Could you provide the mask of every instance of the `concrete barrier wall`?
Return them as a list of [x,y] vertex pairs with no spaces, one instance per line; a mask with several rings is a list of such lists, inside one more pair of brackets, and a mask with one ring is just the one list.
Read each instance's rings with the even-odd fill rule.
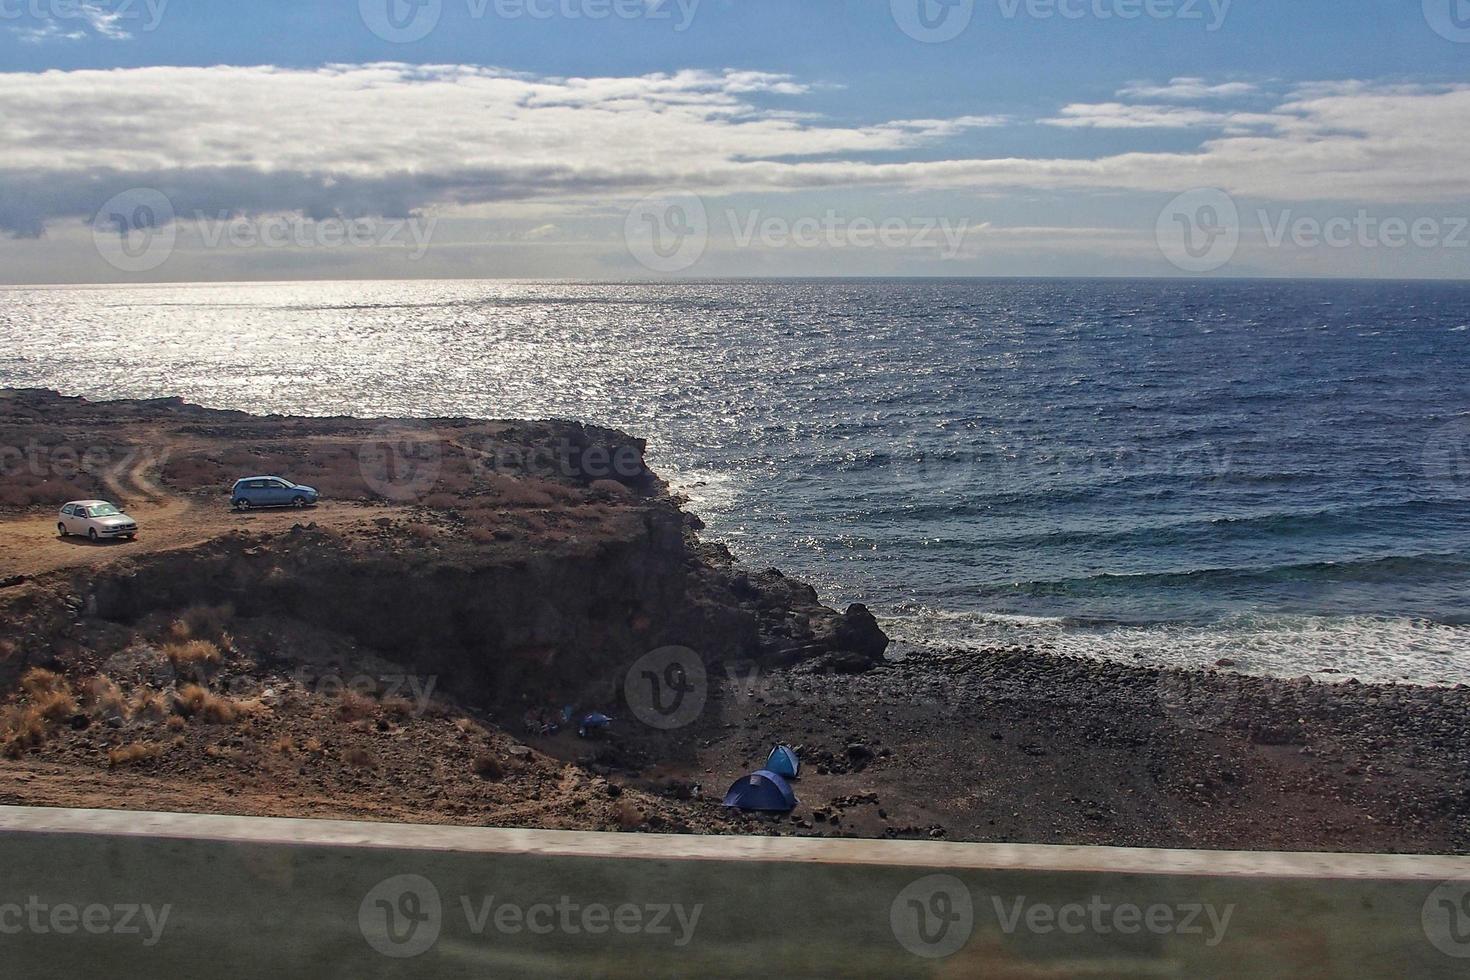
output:
[[0,974],[7,977],[312,978],[557,976],[1046,977],[1058,976],[1299,977],[1470,976],[1470,859],[1437,857],[1177,851],[916,842],[635,835],[417,826],[197,815],[0,807]]

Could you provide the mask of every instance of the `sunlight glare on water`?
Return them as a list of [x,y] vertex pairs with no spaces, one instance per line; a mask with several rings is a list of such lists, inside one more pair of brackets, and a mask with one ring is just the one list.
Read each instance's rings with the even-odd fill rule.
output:
[[960,644],[1035,642],[1070,652],[1162,663],[1240,657],[1242,669],[1294,674],[1331,667],[1368,679],[1469,680],[1470,472],[1425,468],[1426,450],[1470,433],[1469,286],[1431,283],[843,280],[660,285],[458,281],[221,284],[0,290],[0,383],[103,397],[179,395],[205,405],[263,413],[574,418],[617,426],[649,440],[651,461],[741,558],[813,581],[828,602],[867,601],[903,640]]

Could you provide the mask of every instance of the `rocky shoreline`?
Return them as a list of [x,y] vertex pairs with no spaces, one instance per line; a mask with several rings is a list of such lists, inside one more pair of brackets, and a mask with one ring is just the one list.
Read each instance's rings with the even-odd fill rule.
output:
[[1470,846],[1470,689],[1318,683],[1205,672],[1159,670],[1004,648],[984,651],[922,650],[860,674],[825,673],[817,663],[727,683],[699,761],[714,771],[757,750],[766,732],[799,741],[813,764],[814,828],[845,834],[1041,843],[1239,849],[1465,853]]
[[[583,829],[822,835],[1120,845],[1463,853],[1470,849],[1470,690],[1273,680],[1217,671],[1161,671],[1020,649],[887,652],[888,638],[865,607],[829,610],[810,587],[772,570],[743,569],[643,464],[643,443],[620,432],[568,422],[260,418],[166,400],[93,402],[40,391],[0,392],[0,446],[8,447],[0,523],[0,801]],[[717,805],[730,780],[758,766],[774,741],[798,744],[805,762],[796,812],[775,819],[731,814]],[[113,498],[140,518],[140,542],[97,545],[57,540],[49,525],[56,500],[86,496]],[[322,489],[327,505],[303,512],[232,514],[220,494],[232,476],[278,472]],[[618,719],[596,738],[578,738],[574,715],[594,709]]]

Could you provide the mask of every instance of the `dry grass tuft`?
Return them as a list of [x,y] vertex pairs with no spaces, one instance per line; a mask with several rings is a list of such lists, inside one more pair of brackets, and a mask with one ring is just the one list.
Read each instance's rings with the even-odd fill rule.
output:
[[480,725],[472,719],[463,716],[455,721],[455,727],[461,732],[465,734],[472,734],[483,731]]
[[488,479],[487,483],[501,505],[509,507],[551,507],[555,501],[548,489],[550,485],[545,481],[534,479],[521,479],[497,474]]
[[324,751],[323,743],[317,738],[313,736],[308,738],[303,744],[302,749],[309,754],[314,755],[321,755]]
[[476,544],[487,545],[491,544],[497,541],[498,537],[496,533],[489,529],[477,526],[469,528],[466,533],[469,539]]
[[421,540],[430,540],[439,537],[440,531],[433,526],[422,522],[414,522],[406,525],[406,529],[411,536]]
[[618,501],[629,500],[635,496],[634,492],[627,486],[620,482],[610,479],[597,479],[590,484],[589,490],[596,494]]
[[22,677],[21,686],[30,700],[30,706],[44,722],[56,722],[75,715],[79,708],[66,677],[44,668],[32,667]]
[[128,701],[118,685],[107,675],[97,675],[86,684],[86,700],[95,713],[105,718],[128,719],[130,712]]
[[162,753],[163,747],[157,743],[145,742],[134,742],[120,747],[111,749],[108,753],[109,765],[114,767],[134,764],[156,758]]
[[392,697],[382,700],[381,705],[382,711],[392,717],[403,719],[411,716],[414,710],[414,704],[411,700],[401,697]]
[[344,752],[343,759],[348,765],[358,768],[370,768],[376,763],[373,755],[366,749],[360,746],[353,746]]
[[191,639],[178,642],[167,643],[160,649],[176,669],[186,669],[198,666],[216,666],[222,661],[222,654],[218,645],[212,641],[203,639]]
[[368,718],[376,714],[377,704],[370,696],[347,687],[340,694],[337,712],[340,718],[344,720],[355,720]]
[[474,771],[480,778],[490,781],[497,781],[503,778],[505,774],[505,767],[498,757],[490,753],[480,753],[475,756],[472,765]]
[[0,486],[0,506],[9,509],[19,509],[35,505],[48,504],[54,507],[57,500],[85,499],[95,497],[105,491],[101,486],[89,487],[80,482],[50,478],[28,478],[27,468],[18,468],[7,473],[6,485]]
[[130,706],[131,715],[134,719],[152,722],[167,720],[172,721],[168,699],[161,692],[148,688],[141,688],[135,691]]
[[178,689],[174,696],[175,710],[184,717],[197,718],[207,723],[222,724],[231,724],[253,715],[261,709],[258,703],[237,701],[228,697],[216,695],[197,684],[187,684]]
[[39,667],[32,667],[26,671],[21,680],[21,688],[33,699],[42,694],[65,691],[70,688],[64,676],[51,670]]
[[0,712],[0,749],[8,758],[16,758],[27,749],[40,744],[44,740],[47,725],[40,711],[34,706],[9,705]]
[[[205,639],[217,642],[228,639],[227,629],[235,616],[235,608],[231,604],[211,605],[200,604],[186,608],[170,626],[169,631],[172,637],[179,641],[194,639]],[[226,642],[219,644],[227,647],[231,644]]]
[[646,818],[640,809],[631,800],[622,800],[617,809],[617,823],[624,830],[634,830],[642,826]]
[[76,715],[78,711],[78,705],[74,696],[68,691],[46,693],[35,700],[34,705],[39,711],[44,719],[50,722],[58,722]]
[[282,735],[273,741],[270,745],[270,749],[276,753],[289,756],[295,755],[297,751],[297,747],[293,738],[288,735]]
[[175,691],[173,697],[174,708],[181,716],[190,717],[198,714],[213,697],[205,688],[196,684],[187,684]]

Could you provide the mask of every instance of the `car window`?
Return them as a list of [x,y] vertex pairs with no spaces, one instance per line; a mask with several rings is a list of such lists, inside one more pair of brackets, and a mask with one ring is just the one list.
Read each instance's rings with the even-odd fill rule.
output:
[[62,514],[65,516],[74,516],[74,506],[69,504],[62,507]]
[[267,487],[267,481],[261,480],[254,480],[249,483],[249,489],[263,489]]

